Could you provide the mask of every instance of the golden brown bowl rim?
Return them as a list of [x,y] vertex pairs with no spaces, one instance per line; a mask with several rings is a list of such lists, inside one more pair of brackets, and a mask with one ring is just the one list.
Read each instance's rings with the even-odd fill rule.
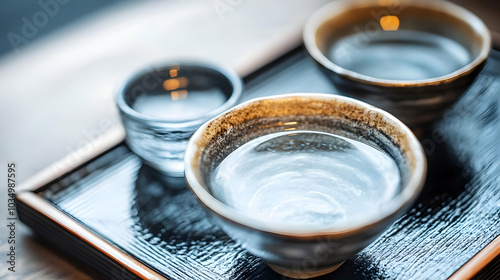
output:
[[[358,100],[344,96],[320,93],[296,93],[292,94],[284,94],[253,99],[245,102],[203,124],[194,134],[189,141],[185,154],[185,178],[188,186],[202,204],[213,213],[226,220],[254,230],[287,237],[311,239],[336,236],[341,237],[363,232],[404,209],[410,206],[422,189],[427,169],[427,164],[423,149],[417,138],[409,128],[395,117],[383,110]],[[244,213],[221,202],[202,186],[202,180],[198,162],[202,153],[200,152],[203,135],[214,121],[226,117],[233,111],[242,109],[254,103],[269,100],[284,99],[289,98],[305,98],[316,101],[327,100],[335,100],[360,107],[367,114],[380,114],[384,120],[394,125],[399,129],[398,133],[406,138],[409,150],[414,158],[414,170],[409,175],[408,182],[401,193],[383,205],[379,215],[370,215],[371,219],[367,223],[367,219],[353,223],[347,226],[333,227],[325,229],[315,229],[296,226],[284,226],[267,223],[244,214]]]
[[306,23],[303,33],[303,38],[306,49],[313,58],[324,67],[333,72],[341,76],[363,84],[367,84],[386,87],[418,87],[433,86],[450,83],[472,72],[486,61],[492,48],[492,44],[491,33],[483,21],[473,13],[462,7],[451,2],[438,0],[399,1],[407,7],[416,7],[439,11],[456,18],[469,26],[480,35],[482,44],[478,55],[470,62],[459,69],[448,74],[428,79],[412,80],[395,80],[378,78],[366,75],[347,69],[336,64],[327,58],[321,51],[316,43],[316,32],[325,22],[335,16],[340,11],[344,12],[354,8],[367,7],[387,7],[383,3],[388,1],[366,0],[340,0],[327,4],[314,13]]

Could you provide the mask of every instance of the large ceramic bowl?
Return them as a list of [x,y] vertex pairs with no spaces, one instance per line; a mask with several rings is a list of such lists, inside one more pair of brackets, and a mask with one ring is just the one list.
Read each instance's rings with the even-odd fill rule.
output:
[[422,127],[439,118],[445,109],[455,102],[469,87],[485,64],[491,48],[490,32],[483,22],[476,16],[465,9],[447,1],[424,0],[414,1],[342,0],[330,3],[313,14],[306,24],[303,35],[306,48],[310,55],[341,92],[386,110],[394,115],[411,127]]
[[[426,160],[421,146],[414,134],[400,121],[386,112],[367,104],[350,98],[327,94],[289,94],[251,100],[241,104],[207,122],[198,129],[189,141],[185,156],[185,175],[187,183],[200,202],[209,212],[217,223],[229,236],[238,241],[253,254],[263,259],[272,269],[286,276],[301,278],[308,278],[328,273],[334,270],[344,261],[359,252],[376,238],[399,217],[403,214],[420,192],[426,173]],[[215,169],[231,152],[251,140],[267,134],[291,129],[317,131],[331,133],[366,143],[384,152],[395,160],[401,175],[401,180],[397,192],[392,198],[377,209],[367,209],[362,218],[337,224],[332,224],[323,229],[266,222],[252,217],[242,211],[225,204],[215,197],[209,185],[211,175]]]

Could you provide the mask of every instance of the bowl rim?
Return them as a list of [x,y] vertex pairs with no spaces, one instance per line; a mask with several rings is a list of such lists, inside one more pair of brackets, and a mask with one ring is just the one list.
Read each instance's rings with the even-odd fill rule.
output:
[[318,10],[308,19],[303,30],[303,38],[305,47],[314,60],[327,69],[341,76],[361,83],[386,87],[420,87],[440,85],[449,83],[472,72],[487,60],[492,47],[492,41],[490,31],[482,20],[476,15],[464,8],[458,5],[447,1],[437,0],[403,1],[402,5],[406,5],[406,7],[416,7],[443,12],[463,22],[471,27],[482,39],[482,44],[479,53],[472,61],[460,68],[448,74],[426,79],[414,80],[398,80],[377,78],[350,70],[336,64],[326,57],[316,44],[316,34],[319,28],[327,21],[341,13],[347,12],[351,9],[362,7],[384,7],[389,5],[380,4],[384,1],[368,0],[341,0],[331,2]]
[[[148,67],[144,67],[128,77],[122,84],[118,90],[115,100],[117,106],[121,114],[128,118],[151,125],[158,125],[164,127],[170,127],[175,128],[199,125],[234,106],[240,100],[243,90],[243,84],[242,80],[239,76],[232,68],[226,67],[210,61],[201,61],[181,58],[176,60],[171,60],[153,64]],[[223,104],[210,111],[181,118],[165,118],[157,117],[141,113],[132,108],[125,100],[126,90],[129,85],[137,79],[162,69],[167,69],[173,66],[181,66],[194,67],[218,73],[225,77],[232,87],[232,91],[230,95]]]
[[[320,93],[295,93],[291,94],[284,94],[252,99],[240,104],[205,123],[195,132],[189,141],[185,154],[185,177],[187,184],[198,200],[208,209],[215,214],[224,219],[244,227],[259,231],[282,236],[297,238],[317,238],[335,235],[348,235],[365,230],[396,214],[410,206],[419,194],[423,186],[427,170],[427,163],[423,148],[417,138],[408,127],[392,115],[376,107],[355,99],[339,95]],[[383,119],[392,123],[402,132],[408,140],[410,152],[414,155],[415,163],[414,171],[409,174],[408,181],[402,191],[382,206],[380,211],[375,214],[369,213],[366,218],[350,224],[325,228],[306,228],[295,225],[279,225],[261,221],[247,215],[243,212],[225,204],[213,196],[202,184],[199,170],[194,170],[193,163],[199,161],[198,142],[213,120],[222,119],[234,110],[240,110],[253,103],[266,100],[304,97],[320,101],[333,99],[364,108],[369,114],[378,113],[382,115]]]

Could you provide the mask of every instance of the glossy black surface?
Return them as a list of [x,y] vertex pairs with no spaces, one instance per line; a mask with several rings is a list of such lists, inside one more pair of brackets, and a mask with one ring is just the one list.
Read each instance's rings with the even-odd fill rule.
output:
[[[428,130],[421,139],[429,160],[429,174],[424,190],[414,207],[372,244],[355,257],[349,260],[336,271],[319,279],[446,279],[491,241],[500,234],[500,128],[500,55],[495,51],[485,73],[481,74],[474,86],[445,116],[438,124]],[[282,279],[259,259],[251,255],[230,239],[207,219],[204,210],[181,180],[168,180],[147,166],[142,166],[139,158],[130,152],[126,146],[120,145],[82,168],[43,189],[40,194],[66,213],[119,248],[170,279]],[[334,92],[328,81],[319,74],[311,61],[300,51],[263,70],[247,79],[247,99],[258,96],[288,92]]]

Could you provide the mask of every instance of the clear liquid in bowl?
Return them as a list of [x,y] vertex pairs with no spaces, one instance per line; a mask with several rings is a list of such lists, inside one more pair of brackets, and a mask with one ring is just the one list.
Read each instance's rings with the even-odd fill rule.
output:
[[449,38],[428,32],[408,30],[399,30],[395,31],[381,31],[376,35],[368,33],[358,33],[346,36],[334,42],[327,51],[328,58],[336,64],[346,69],[368,76],[382,79],[397,80],[418,80],[429,79],[449,74],[468,64],[472,58],[468,50],[461,44]]
[[395,161],[388,155],[369,145],[344,137],[328,133],[308,131],[290,131],[269,134],[250,141],[237,149],[224,159],[212,175],[210,185],[212,193],[220,200],[228,205],[243,211],[247,215],[262,221],[282,224],[324,227],[333,226],[340,222],[358,217],[364,213],[371,213],[377,210],[379,206],[390,199],[397,193],[400,182],[400,173]]

